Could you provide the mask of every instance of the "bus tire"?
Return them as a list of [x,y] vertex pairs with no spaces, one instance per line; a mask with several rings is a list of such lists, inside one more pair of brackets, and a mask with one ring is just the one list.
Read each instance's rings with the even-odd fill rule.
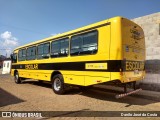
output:
[[60,74],[56,74],[58,75],[54,75],[52,79],[52,88],[54,92],[55,93],[61,95],[65,93],[65,86],[63,76]]
[[21,82],[21,77],[20,79],[19,75],[17,71],[14,76],[15,83],[20,84]]

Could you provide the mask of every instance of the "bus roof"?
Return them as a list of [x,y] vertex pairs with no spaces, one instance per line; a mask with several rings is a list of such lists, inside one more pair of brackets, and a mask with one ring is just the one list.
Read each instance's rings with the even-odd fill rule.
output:
[[34,42],[32,42],[28,44],[15,48],[14,51],[22,48],[34,45],[45,42],[49,41],[63,38],[72,34],[74,34],[80,31],[82,31],[90,28],[104,24],[106,24],[112,22],[114,20],[116,20],[122,18],[121,16],[117,16],[117,17],[110,18],[105,20],[100,21],[92,24],[81,27],[73,30],[71,30],[67,32],[62,33],[57,35],[42,39],[43,40],[38,40]]

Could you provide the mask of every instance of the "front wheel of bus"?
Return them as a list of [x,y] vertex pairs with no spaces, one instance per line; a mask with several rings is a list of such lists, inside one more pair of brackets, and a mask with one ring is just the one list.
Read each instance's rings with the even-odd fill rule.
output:
[[64,82],[63,77],[61,74],[59,74],[55,75],[52,79],[52,88],[54,92],[54,93],[59,94],[64,94],[65,92]]
[[18,72],[16,72],[14,77],[15,83],[20,84],[21,82],[21,78],[19,76]]

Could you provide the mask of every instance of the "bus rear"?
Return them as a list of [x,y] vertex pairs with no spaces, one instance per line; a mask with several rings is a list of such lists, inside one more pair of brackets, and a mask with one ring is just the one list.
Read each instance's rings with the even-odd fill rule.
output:
[[145,56],[145,42],[143,29],[139,26],[133,22],[124,18],[123,17],[121,22],[122,36],[122,42],[123,60],[123,75],[121,83],[122,82],[130,82],[134,81],[141,80],[144,78],[145,70],[144,72]]

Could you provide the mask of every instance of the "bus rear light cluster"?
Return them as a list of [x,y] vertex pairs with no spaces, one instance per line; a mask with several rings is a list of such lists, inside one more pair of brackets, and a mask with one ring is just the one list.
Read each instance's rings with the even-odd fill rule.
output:
[[120,75],[123,76],[123,72],[120,72]]
[[96,80],[96,82],[102,82],[102,80]]
[[122,71],[124,70],[120,69],[120,75],[123,76],[123,72]]

